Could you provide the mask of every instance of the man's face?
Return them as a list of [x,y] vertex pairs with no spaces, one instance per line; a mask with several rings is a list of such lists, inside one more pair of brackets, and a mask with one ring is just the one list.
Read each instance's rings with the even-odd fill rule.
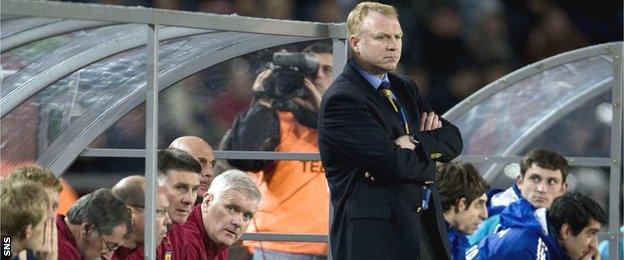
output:
[[349,40],[352,48],[355,54],[355,58],[359,65],[365,70],[375,75],[380,75],[396,69],[398,63],[401,55],[402,45],[402,37],[403,33],[398,18],[386,16],[374,11],[368,14],[363,20],[360,26],[360,31],[359,35],[350,35]]
[[202,206],[203,222],[204,228],[211,240],[218,245],[230,246],[239,239],[242,234],[247,228],[257,208],[259,200],[250,200],[238,191],[228,190],[222,193],[220,197],[214,199],[211,194],[209,198],[205,198]]
[[144,222],[145,216],[144,211],[144,207],[140,207],[130,206],[129,209],[131,213],[131,217],[133,228],[132,232],[133,232],[131,239],[134,239],[136,243],[137,242],[143,242],[144,238]]
[[472,201],[466,209],[465,199],[460,200],[459,207],[459,211],[457,214],[457,224],[455,227],[457,230],[467,235],[474,233],[474,232],[484,219],[488,218],[488,214],[486,206],[487,198],[485,193],[478,198]]
[[319,67],[316,74],[316,77],[313,82],[316,87],[323,93],[327,90],[333,79],[333,57],[331,53],[313,53],[318,62]]
[[200,175],[194,172],[186,171],[169,170],[168,174],[166,174],[164,186],[166,191],[169,204],[168,212],[173,222],[182,224],[185,223],[195,202],[199,185],[199,181]]
[[159,192],[156,207],[155,221],[156,237],[156,245],[160,244],[167,232],[167,227],[172,224],[171,218],[170,218],[167,210],[169,206],[165,192]]
[[581,230],[578,235],[574,236],[570,227],[568,223],[564,223],[560,232],[560,243],[567,254],[571,259],[583,259],[597,250],[597,234],[602,225],[597,221],[591,218],[587,226]]
[[100,234],[92,227],[90,234],[87,234],[85,247],[84,245],[83,250],[83,259],[111,259],[114,252],[117,248],[123,245],[125,235],[127,234],[127,230],[126,225],[122,224],[114,227],[110,235]]
[[534,164],[532,164],[527,170],[524,176],[520,175],[517,180],[517,184],[524,198],[528,200],[535,208],[543,208],[541,207],[549,208],[554,199],[564,194],[568,186],[563,182],[562,173],[560,170],[551,170],[542,168]]
[[215,159],[214,153],[211,147],[204,143],[195,142],[191,141],[193,142],[187,144],[184,150],[199,161],[202,167],[202,170],[200,178],[200,182],[198,190],[198,196],[202,198],[207,191],[214,177],[214,173]]

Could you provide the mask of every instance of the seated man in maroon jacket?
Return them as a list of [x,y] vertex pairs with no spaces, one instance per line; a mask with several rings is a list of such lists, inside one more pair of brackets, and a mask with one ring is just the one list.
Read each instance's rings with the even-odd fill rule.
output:
[[126,236],[132,232],[132,225],[129,212],[124,203],[120,200],[108,189],[102,188],[84,196],[74,203],[68,211],[67,216],[57,215],[58,247],[58,259],[71,260],[103,258],[101,259],[110,259],[114,251],[122,245]]
[[[124,245],[114,252],[113,259],[123,259],[127,260],[136,259],[144,259],[144,239],[145,207],[145,177],[138,175],[134,175],[125,178],[121,180],[112,188],[112,192],[128,207],[131,213],[133,228],[132,232],[124,242]],[[155,221],[156,239],[155,244],[159,245],[166,234],[167,228],[172,222],[167,212],[168,202],[163,187],[157,188],[156,197]],[[156,250],[156,259],[164,259],[165,249],[160,245]]]
[[238,170],[229,170],[217,176],[213,181],[201,204],[194,207],[187,221],[183,227],[189,241],[188,259],[200,259],[219,260],[228,258],[228,248],[239,239],[250,223],[261,199],[261,194],[257,186],[246,173]]
[[169,204],[167,211],[173,223],[169,228],[166,236],[158,247],[166,250],[171,259],[193,259],[186,256],[188,242],[182,226],[187,220],[197,197],[198,189],[200,185],[200,176],[202,167],[198,161],[193,156],[182,150],[174,148],[166,148],[158,151],[158,173],[157,178],[159,186],[163,187]]

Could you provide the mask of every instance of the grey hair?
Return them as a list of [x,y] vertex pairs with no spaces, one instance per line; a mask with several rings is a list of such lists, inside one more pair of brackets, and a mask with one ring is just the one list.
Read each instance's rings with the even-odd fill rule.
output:
[[255,183],[245,172],[238,170],[234,169],[230,169],[222,173],[216,177],[212,182],[208,191],[208,193],[211,193],[214,197],[216,199],[220,197],[222,193],[231,189],[232,190],[239,192],[244,195],[247,199],[260,201],[262,196],[260,191]]

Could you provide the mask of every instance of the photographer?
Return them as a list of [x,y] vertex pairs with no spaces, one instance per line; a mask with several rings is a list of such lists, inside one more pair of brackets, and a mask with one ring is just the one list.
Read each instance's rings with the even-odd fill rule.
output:
[[[251,108],[236,119],[229,135],[224,143],[226,150],[295,152],[318,153],[316,121],[322,95],[332,82],[332,47],[324,42],[316,42],[306,47],[302,52],[307,54],[304,60],[304,54],[277,53],[292,57],[301,58],[292,65],[276,65],[278,58],[274,56],[274,66],[260,73],[256,79],[253,88],[256,98]],[[328,214],[329,192],[321,161],[292,161],[228,160],[230,164],[243,170],[252,172],[262,193],[263,199],[249,227],[246,232],[259,232],[321,234],[328,234]],[[303,259],[326,259],[328,247],[326,243],[258,242],[244,242],[245,246],[253,252],[253,259],[273,259],[279,257],[303,257]]]

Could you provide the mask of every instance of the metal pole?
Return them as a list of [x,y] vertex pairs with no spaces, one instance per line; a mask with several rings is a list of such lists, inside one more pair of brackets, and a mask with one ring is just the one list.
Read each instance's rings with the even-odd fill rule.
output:
[[611,130],[611,157],[612,161],[610,169],[609,206],[609,218],[608,222],[609,244],[609,259],[614,260],[621,259],[620,253],[619,242],[621,238],[620,229],[622,214],[620,211],[620,203],[622,194],[621,190],[622,186],[621,179],[621,175],[623,170],[622,165],[623,146],[624,146],[622,135],[623,135],[623,112],[622,105],[624,104],[623,67],[622,63],[623,45],[619,44],[611,47],[611,54],[613,58],[613,75],[612,102],[613,112]]
[[145,166],[146,170],[145,175],[146,184],[145,205],[145,210],[144,259],[156,259],[155,252],[156,252],[155,237],[155,207],[156,175],[157,169],[156,167],[158,138],[158,83],[157,79],[158,71],[158,26],[150,23],[147,27],[148,34],[147,41],[147,77],[146,100],[146,155]]

